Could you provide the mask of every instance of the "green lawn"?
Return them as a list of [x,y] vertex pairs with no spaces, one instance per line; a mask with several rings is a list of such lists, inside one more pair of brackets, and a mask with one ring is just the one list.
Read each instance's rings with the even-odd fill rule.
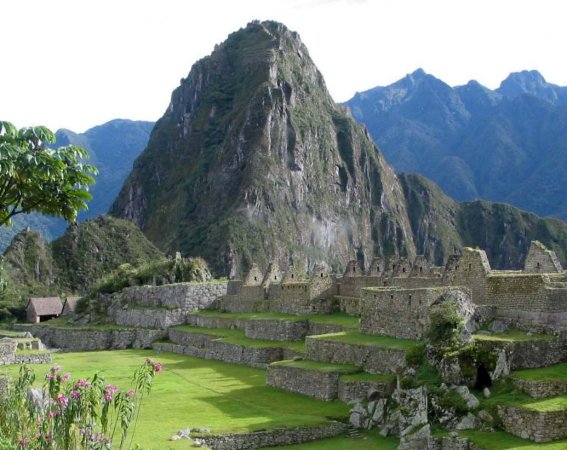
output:
[[526,331],[515,329],[509,329],[502,333],[486,335],[482,334],[473,334],[473,339],[481,341],[489,341],[510,342],[514,342],[529,341],[538,340],[555,339],[554,335],[545,334],[541,334],[535,333],[529,336]]
[[548,381],[559,380],[563,380],[567,381],[567,363],[563,363],[543,368],[531,369],[522,370],[513,372],[512,377],[515,378],[519,378],[527,380]]
[[532,410],[544,412],[549,411],[555,411],[567,409],[567,395],[563,395],[541,399],[534,399],[527,394],[516,388],[510,380],[504,383],[499,383],[493,386],[491,398],[486,399],[481,397],[481,408],[493,408],[499,405],[505,405],[521,407]]
[[16,337],[21,336],[23,332],[19,331],[18,331],[3,329],[4,328],[0,329],[0,338],[3,337]]
[[360,372],[361,369],[355,366],[351,365],[332,364],[310,360],[286,360],[282,361],[278,361],[270,364],[274,366],[283,366],[303,369],[327,373],[339,372],[345,374],[351,374]]
[[419,344],[419,341],[404,339],[399,339],[387,336],[379,336],[369,335],[358,332],[340,332],[342,333],[337,333],[314,336],[310,338],[348,343],[352,344],[374,346],[382,348],[389,348],[397,350],[409,350]]
[[225,342],[249,347],[262,348],[268,348],[279,347],[291,349],[301,353],[305,353],[305,345],[303,341],[276,341],[253,339],[246,337],[243,331],[238,329],[216,328],[202,328],[186,325],[182,325],[172,328],[175,330],[190,333],[210,335],[217,336]]
[[[164,369],[155,379],[152,393],[144,402],[134,441],[141,444],[142,448],[163,449],[188,448],[187,441],[168,442],[168,438],[182,428],[210,428],[212,432],[242,432],[280,427],[309,426],[323,423],[329,417],[348,417],[349,406],[336,401],[325,402],[265,386],[265,371],[214,361],[204,360],[171,353],[158,354],[150,350],[124,350],[115,351],[72,353],[57,353],[53,355],[53,363],[63,366],[63,372],[71,372],[73,379],[90,376],[98,369],[105,377],[107,381],[128,390],[132,373],[149,357],[164,363]],[[40,380],[50,365],[34,365],[37,376]],[[0,373],[16,374],[19,366],[2,366]]]
[[464,431],[459,433],[469,439],[475,444],[485,450],[563,450],[567,449],[567,440],[558,441],[546,443],[535,443],[531,441],[522,439],[511,434],[500,431],[491,433],[478,431]]
[[[350,438],[346,436],[341,436],[303,444],[280,447],[286,450],[397,450],[399,441],[395,438],[389,437],[384,438],[375,431],[363,433],[360,438]],[[263,448],[263,450],[269,450],[275,447]]]

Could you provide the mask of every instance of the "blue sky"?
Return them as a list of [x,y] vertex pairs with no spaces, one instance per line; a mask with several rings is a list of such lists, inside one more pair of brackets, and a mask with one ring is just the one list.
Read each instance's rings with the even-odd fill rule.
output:
[[276,19],[299,33],[325,78],[330,91],[336,101],[346,101],[356,92],[391,83],[419,67],[455,86],[474,79],[491,88],[496,88],[509,72],[537,68],[549,82],[567,86],[567,64],[565,57],[567,3],[559,0],[475,0],[203,0],[97,0],[19,0],[3,2],[0,38],[2,44],[0,119],[13,121],[17,126],[43,124],[55,129],[64,127],[79,132],[114,118],[157,120],[166,109],[172,91],[196,60],[206,55],[229,34],[254,19]]

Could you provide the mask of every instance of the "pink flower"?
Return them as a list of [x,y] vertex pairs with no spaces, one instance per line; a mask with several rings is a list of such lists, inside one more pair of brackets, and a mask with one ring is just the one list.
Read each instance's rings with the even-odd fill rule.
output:
[[65,382],[71,379],[71,375],[72,374],[68,373],[66,374],[61,377],[61,381],[64,382]]
[[57,403],[64,408],[68,405],[68,398],[63,394],[61,393],[57,394],[55,401]]
[[162,369],[163,365],[160,363],[156,363],[154,366],[155,373],[156,372],[160,372]]
[[136,393],[135,392],[135,391],[131,389],[132,390],[127,391],[126,395],[130,398],[134,398]]
[[59,365],[51,367],[50,371],[52,372],[52,373],[61,371],[61,366],[57,366]]
[[81,396],[81,392],[77,391],[78,390],[73,390],[71,393],[71,398],[76,399],[80,398]]
[[89,389],[91,386],[90,382],[84,379],[80,379],[75,383],[74,388],[76,389],[83,388]]

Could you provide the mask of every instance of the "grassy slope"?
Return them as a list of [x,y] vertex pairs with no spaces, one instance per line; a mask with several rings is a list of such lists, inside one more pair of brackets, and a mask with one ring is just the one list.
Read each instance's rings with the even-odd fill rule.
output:
[[332,341],[342,342],[351,344],[375,346],[378,347],[395,349],[400,350],[408,350],[416,346],[420,342],[406,339],[401,339],[385,336],[374,336],[356,332],[340,332],[342,333],[324,334],[326,335],[313,336],[310,338]]
[[284,360],[272,363],[273,366],[282,366],[315,371],[326,373],[330,373],[339,372],[345,374],[349,374],[356,373],[360,371],[358,367],[351,365],[332,364],[309,360]]
[[[187,442],[167,442],[168,437],[183,428],[209,428],[214,432],[244,432],[261,429],[321,424],[328,417],[347,417],[349,407],[339,402],[325,402],[267,387],[265,383],[265,371],[168,353],[157,354],[146,350],[128,350],[124,351],[72,353],[54,353],[54,364],[59,364],[75,378],[90,376],[98,369],[105,377],[106,381],[117,385],[124,389],[129,388],[132,373],[148,356],[164,363],[164,369],[155,380],[152,394],[144,400],[134,442],[140,443],[143,448],[163,449],[188,447]],[[35,369],[39,380],[49,366],[36,364]],[[0,373],[17,374],[18,366],[0,368]]]
[[518,378],[529,380],[538,380],[542,381],[555,380],[562,380],[567,381],[567,363],[563,363],[543,368],[533,369],[528,369],[519,371],[515,371],[512,376]]
[[474,340],[489,341],[512,342],[529,341],[550,339],[554,339],[555,337],[551,335],[547,334],[539,334],[535,333],[531,335],[527,335],[525,331],[514,329],[509,329],[502,333],[486,335],[480,334],[474,334],[473,336]]

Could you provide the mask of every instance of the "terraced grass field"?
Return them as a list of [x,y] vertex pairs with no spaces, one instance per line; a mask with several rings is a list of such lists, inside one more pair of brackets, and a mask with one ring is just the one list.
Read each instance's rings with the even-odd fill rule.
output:
[[287,348],[301,353],[305,353],[305,345],[303,341],[275,341],[255,339],[246,337],[243,331],[238,329],[218,328],[202,328],[186,325],[183,325],[172,328],[175,330],[187,333],[203,334],[205,335],[216,336],[224,341],[224,342],[257,348],[271,348],[278,347]]
[[[248,367],[189,357],[172,353],[157,354],[150,350],[112,351],[53,354],[53,363],[63,367],[63,371],[71,373],[74,379],[92,376],[96,370],[105,376],[106,381],[126,389],[131,388],[130,379],[135,369],[149,357],[164,363],[164,370],[156,377],[151,395],[143,401],[141,414],[133,443],[139,443],[142,447],[161,450],[187,448],[187,441],[169,442],[168,438],[179,430],[185,428],[209,428],[214,432],[243,432],[264,429],[322,424],[328,418],[347,418],[349,406],[338,402],[325,402],[265,386],[265,372]],[[48,369],[49,365],[33,365],[39,381]],[[0,373],[17,374],[18,366],[2,366]]]

